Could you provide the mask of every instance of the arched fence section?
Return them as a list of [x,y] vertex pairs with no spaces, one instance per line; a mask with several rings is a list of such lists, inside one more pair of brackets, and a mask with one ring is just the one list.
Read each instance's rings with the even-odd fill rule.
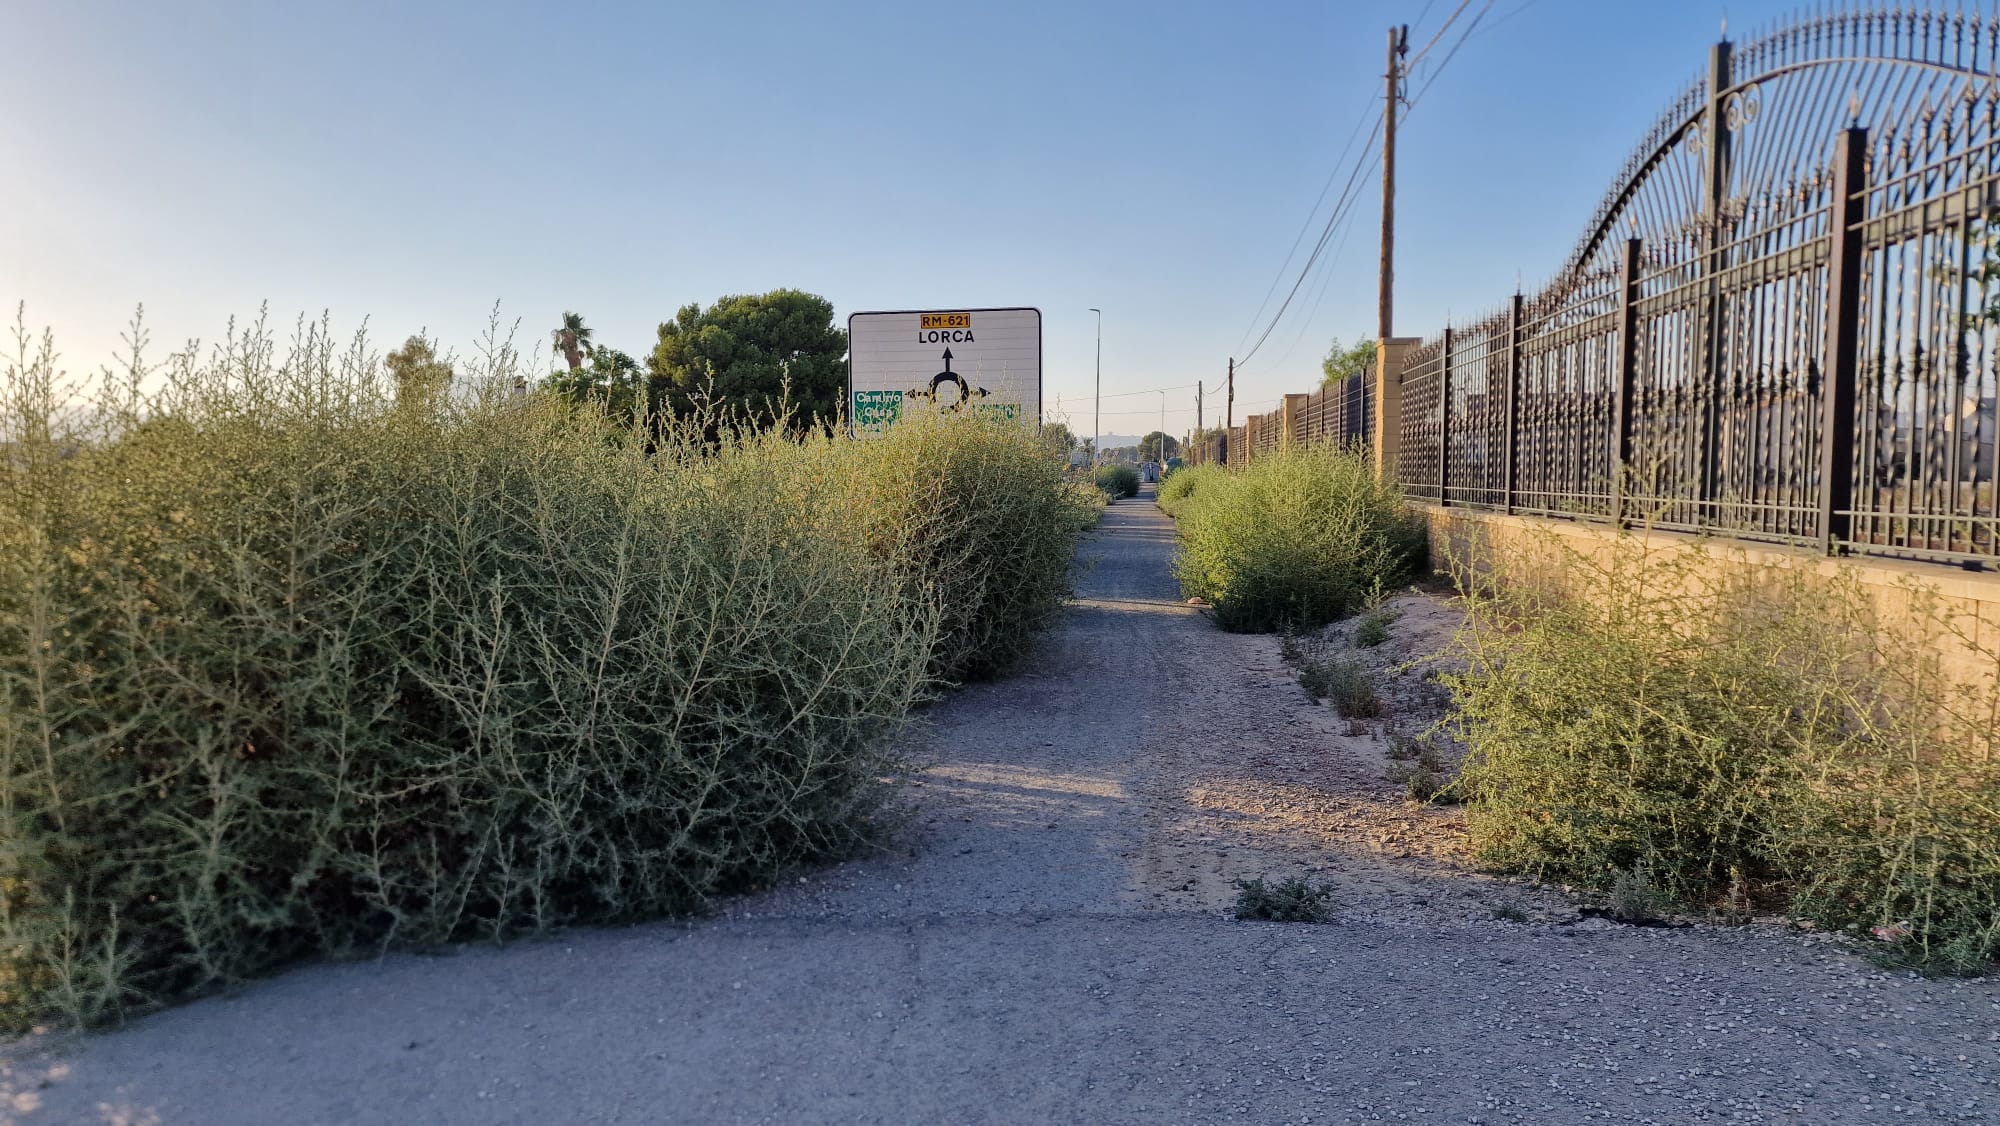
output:
[[1707,75],[1676,99],[1635,150],[1554,282],[1469,324],[1448,328],[1403,354],[1395,423],[1395,476],[1412,499],[1514,512],[1602,520],[1979,565],[2000,553],[1995,488],[1996,370],[2000,360],[2000,19],[1969,14],[1907,11],[1823,14],[1711,52]]

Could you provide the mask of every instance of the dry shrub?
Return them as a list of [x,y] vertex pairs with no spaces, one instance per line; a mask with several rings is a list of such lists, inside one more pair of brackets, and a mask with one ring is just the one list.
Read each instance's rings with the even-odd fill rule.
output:
[[58,1017],[91,1022],[239,980],[304,955],[362,952],[697,910],[717,895],[761,885],[793,865],[850,853],[873,836],[898,725],[934,684],[929,668],[977,665],[972,649],[1013,654],[1047,617],[1066,567],[1050,563],[1074,527],[982,529],[981,521],[1068,513],[1040,458],[1010,461],[1020,442],[990,428],[920,434],[880,445],[692,426],[652,434],[542,395],[515,397],[519,360],[494,333],[451,400],[396,406],[363,339],[337,348],[323,325],[306,324],[283,353],[261,325],[146,377],[140,363],[84,401],[25,332],[0,387],[0,740],[0,1028]]
[[916,602],[936,606],[941,617],[931,670],[941,679],[954,682],[994,676],[1018,664],[1053,620],[1070,592],[1069,571],[1078,531],[1094,524],[1102,501],[1082,497],[1066,481],[1062,460],[1031,432],[1003,418],[976,415],[937,417],[909,416],[877,441],[843,444],[853,509],[880,557],[890,562]]
[[1159,507],[1170,515],[1178,515],[1179,510],[1193,499],[1204,487],[1227,479],[1228,469],[1211,463],[1193,466],[1184,466],[1169,473],[1158,488],[1156,501]]
[[1137,496],[1142,484],[1140,474],[1136,467],[1122,464],[1100,466],[1095,470],[1094,479],[1097,486],[1109,500],[1129,499]]
[[1372,594],[1414,573],[1425,553],[1425,535],[1394,490],[1378,481],[1366,454],[1330,444],[1295,444],[1281,452],[1253,458],[1241,472],[1218,472],[1201,480],[1196,492],[1177,501],[1174,510],[1182,543],[1174,565],[1185,594],[1205,600],[1221,628],[1235,632],[1310,629],[1357,611]]
[[1463,774],[1475,847],[1493,865],[1609,889],[1623,873],[1642,871],[1672,900],[1719,904],[1751,888],[1821,928],[1887,928],[1910,961],[1953,971],[1975,971],[2000,954],[2000,769],[1993,759],[1997,695],[1992,676],[1950,675],[1939,642],[1954,637],[1993,670],[2000,662],[1963,635],[1932,592],[1912,582],[1884,597],[1864,586],[1853,569],[1806,556],[1784,564],[1752,564],[1699,547],[1651,549],[1638,537],[1621,537],[1614,550],[1593,555],[1551,538],[1460,571],[1474,591],[1464,674],[1447,679],[1456,697],[1458,734],[1471,750]]

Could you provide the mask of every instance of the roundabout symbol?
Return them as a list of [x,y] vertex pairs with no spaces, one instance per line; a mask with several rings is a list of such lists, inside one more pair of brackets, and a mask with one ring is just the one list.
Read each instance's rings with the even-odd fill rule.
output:
[[[990,393],[987,389],[971,387],[962,375],[951,370],[952,353],[948,347],[943,353],[944,369],[932,377],[927,390],[919,389],[908,392],[908,397],[929,399],[942,410],[958,411],[971,399],[987,397]],[[949,384],[954,391],[948,392],[941,390]]]

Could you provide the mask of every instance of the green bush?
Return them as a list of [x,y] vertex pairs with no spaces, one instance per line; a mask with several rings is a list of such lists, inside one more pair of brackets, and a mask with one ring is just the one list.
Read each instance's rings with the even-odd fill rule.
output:
[[1131,465],[1118,464],[1098,467],[1095,472],[1095,484],[1111,500],[1132,498],[1138,495],[1141,483],[1138,470]]
[[1418,568],[1426,552],[1424,534],[1393,489],[1377,482],[1370,460],[1364,454],[1328,445],[1304,445],[1252,460],[1242,471],[1203,477],[1195,500],[1183,499],[1177,512],[1182,543],[1174,566],[1186,595],[1203,598],[1224,630],[1243,632],[1313,628],[1358,610],[1373,592],[1405,578]]
[[1205,484],[1227,479],[1228,471],[1219,465],[1205,464],[1196,466],[1188,466],[1176,470],[1165,478],[1158,489],[1157,504],[1170,515],[1178,515],[1181,508],[1190,503],[1196,494]]
[[1500,569],[1561,580],[1482,589],[1467,637],[1467,671],[1448,680],[1456,698],[1458,733],[1470,750],[1462,773],[1475,849],[1490,864],[1604,889],[1629,888],[1637,872],[1668,901],[1717,906],[1753,895],[1825,928],[1884,929],[1910,962],[1965,972],[2000,956],[2000,768],[1994,757],[1996,694],[1991,679],[1970,685],[1946,675],[1935,643],[1954,634],[1955,622],[1920,588],[1898,594],[1909,610],[1886,615],[1850,571],[1825,574],[1814,561],[1767,567],[1717,561],[1700,551],[1648,553],[1634,539],[1604,561],[1562,546]]
[[995,427],[939,425],[877,444],[696,426],[628,430],[552,396],[508,397],[518,372],[505,341],[492,342],[451,401],[395,406],[363,341],[345,349],[309,324],[287,358],[259,328],[156,374],[163,391],[111,383],[87,406],[56,375],[51,348],[23,339],[0,384],[0,1028],[62,1017],[88,1022],[248,978],[297,957],[365,952],[697,910],[719,895],[763,885],[794,865],[849,854],[874,836],[893,737],[940,670],[956,673],[1017,653],[1059,600],[1077,515],[1049,458]]
[[1056,616],[1070,591],[1069,572],[1078,531],[1095,524],[1102,498],[1087,501],[1066,483],[1062,460],[1031,432],[996,416],[913,416],[904,419],[878,440],[837,446],[851,465],[838,475],[855,482],[855,509],[863,513],[870,540],[906,579],[913,599],[940,607],[942,618],[931,671],[942,680],[959,681],[993,676],[1014,666]]

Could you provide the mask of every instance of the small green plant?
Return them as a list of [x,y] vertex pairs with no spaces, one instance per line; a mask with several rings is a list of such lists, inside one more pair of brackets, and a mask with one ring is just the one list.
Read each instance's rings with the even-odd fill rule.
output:
[[1353,644],[1359,648],[1371,648],[1380,645],[1389,639],[1389,628],[1399,616],[1395,611],[1381,606],[1365,612],[1357,621],[1353,635]]
[[1341,659],[1307,661],[1299,674],[1300,683],[1315,700],[1327,700],[1347,719],[1361,719],[1379,717],[1385,709],[1374,685],[1373,674],[1358,662]]
[[1607,897],[1607,909],[1613,918],[1626,923],[1646,923],[1660,921],[1672,906],[1671,898],[1656,887],[1644,869],[1636,868],[1616,874]]
[[1511,902],[1502,904],[1492,909],[1492,917],[1497,920],[1516,924],[1527,923],[1530,917],[1526,911],[1519,906]]
[[1233,882],[1239,891],[1234,910],[1236,919],[1287,922],[1324,923],[1332,920],[1331,896],[1334,890],[1331,884],[1313,885],[1297,876],[1270,885],[1261,877],[1248,880],[1239,879]]
[[1129,465],[1118,464],[1102,466],[1097,469],[1094,478],[1097,486],[1109,499],[1116,500],[1136,497],[1140,490],[1140,477],[1137,469]]
[[1404,786],[1408,800],[1429,804],[1458,804],[1464,801],[1463,795],[1432,736],[1427,734],[1414,739],[1392,734],[1388,756],[1391,761],[1385,772],[1386,781]]

